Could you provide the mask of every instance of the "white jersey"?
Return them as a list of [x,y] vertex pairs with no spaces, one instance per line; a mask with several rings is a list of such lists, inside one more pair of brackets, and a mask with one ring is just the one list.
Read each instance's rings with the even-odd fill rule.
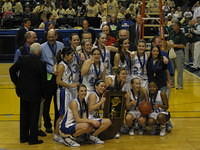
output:
[[72,74],[73,74],[71,69],[71,65],[69,64],[68,66],[64,61],[60,61],[62,62],[58,63],[64,65],[64,71],[62,77],[62,81],[68,84],[71,84],[72,82],[72,77],[73,79]]
[[83,79],[82,83],[87,86],[88,91],[92,91],[94,90],[94,86],[95,82],[99,77],[99,76],[104,70],[104,64],[100,63],[100,67],[94,67],[97,65],[93,64],[91,65],[89,70],[87,74],[82,77]]
[[[76,122],[71,109],[70,108],[69,106],[68,109],[68,110],[63,119],[61,125],[65,124],[63,125],[67,128],[71,126],[76,124]],[[80,105],[77,99],[72,100],[76,102],[78,107],[78,112],[80,116],[80,109],[81,111]],[[86,116],[86,112],[82,115],[85,116]]]
[[145,55],[138,57],[140,56],[136,55],[131,59],[131,78],[136,77],[138,77],[145,80],[149,79],[147,77],[147,73],[146,66],[148,58],[148,56],[145,52]]
[[[155,100],[150,98],[149,96],[149,101],[154,105],[163,105],[163,103],[161,95],[161,91],[159,90],[155,99]],[[161,108],[159,108],[155,110],[154,108],[154,112],[160,112],[165,110]]]
[[[129,92],[131,100],[135,100],[136,102],[136,104],[132,106],[129,110],[129,111],[133,111],[138,110],[138,104],[145,99],[140,95],[135,96],[137,95],[133,95],[133,93],[131,89]],[[139,96],[139,97],[138,98],[138,96]]]
[[[121,91],[126,92],[130,90],[130,83],[128,82],[128,78],[126,82],[121,89]],[[112,79],[112,83],[111,87],[115,87],[115,80],[116,76],[114,75],[110,75],[106,77],[110,77]]]
[[121,58],[119,62],[119,67],[123,68],[127,68],[126,69],[128,73],[129,76],[130,74],[130,70],[131,66],[130,68],[131,64],[131,60],[129,59],[131,59],[127,54],[126,52],[125,57],[124,63],[123,61],[122,63]]
[[[104,65],[106,69],[106,75],[107,75],[111,74],[111,70],[110,57],[110,51],[104,47],[104,48],[99,50],[101,50],[101,60],[100,58],[101,61]],[[99,48],[96,46],[92,47],[95,48]]]
[[[96,119],[102,117],[104,116],[102,116],[103,114],[103,110],[102,109],[104,108],[99,109],[101,110],[95,110],[91,112],[89,112],[89,119]],[[95,104],[99,103],[100,102],[100,98],[95,91],[91,92],[90,91],[89,96],[91,94],[95,94],[96,98],[96,100]],[[87,100],[88,102],[88,99]]]
[[73,78],[73,83],[79,83],[80,77],[80,67],[79,60],[80,62],[79,57],[80,56],[75,56],[75,54],[72,62],[73,63],[70,63],[71,68],[73,73],[73,77],[72,80]]

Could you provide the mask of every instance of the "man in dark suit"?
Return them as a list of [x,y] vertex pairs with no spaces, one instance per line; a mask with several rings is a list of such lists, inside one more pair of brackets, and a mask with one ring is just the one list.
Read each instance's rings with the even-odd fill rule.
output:
[[31,45],[30,50],[30,55],[19,57],[18,61],[13,65],[11,67],[9,71],[10,71],[10,76],[12,81],[15,85],[17,94],[20,98],[20,143],[29,142],[30,145],[35,144],[40,144],[44,142],[42,140],[38,140],[38,123],[40,107],[41,98],[43,97],[45,88],[46,76],[47,72],[46,71],[46,65],[40,60],[41,48],[40,44],[39,43],[35,43]]
[[25,39],[24,34],[25,36],[25,33],[32,30],[31,27],[31,20],[27,18],[26,17],[23,21],[23,23],[19,30],[17,32],[16,36],[17,48],[18,48],[24,45]]

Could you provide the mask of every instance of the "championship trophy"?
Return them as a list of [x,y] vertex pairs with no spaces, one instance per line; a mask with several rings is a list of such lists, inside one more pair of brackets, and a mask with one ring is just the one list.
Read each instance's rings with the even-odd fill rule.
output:
[[123,123],[124,117],[125,105],[125,101],[124,96],[125,92],[117,91],[114,90],[114,91],[111,90],[106,92],[106,102],[105,100],[104,107],[103,118],[109,118],[111,120],[112,124],[109,128],[100,134],[100,138],[105,140],[106,139],[110,139],[114,137],[119,132],[121,127]]

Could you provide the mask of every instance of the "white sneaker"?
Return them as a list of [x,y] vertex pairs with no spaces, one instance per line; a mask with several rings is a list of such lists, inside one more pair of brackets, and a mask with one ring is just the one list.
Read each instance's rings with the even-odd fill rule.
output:
[[129,135],[132,136],[135,134],[134,131],[134,129],[132,127],[129,131]]
[[68,137],[64,139],[64,144],[71,147],[79,147],[81,145],[75,141],[75,140],[70,137]]
[[120,137],[120,133],[118,132],[115,136],[116,140],[117,139]]
[[144,134],[142,129],[139,129],[138,132],[139,135],[143,135]]
[[59,143],[62,143],[63,145],[64,141],[64,140],[61,136],[54,134],[53,139],[55,141]]
[[166,128],[162,128],[160,132],[160,136],[165,136],[166,134]]
[[94,136],[89,135],[91,136],[88,138],[96,144],[104,144],[104,141],[100,140],[98,137]]

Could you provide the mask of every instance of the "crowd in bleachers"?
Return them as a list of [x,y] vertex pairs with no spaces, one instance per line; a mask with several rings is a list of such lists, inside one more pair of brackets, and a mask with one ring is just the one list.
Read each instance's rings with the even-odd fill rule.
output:
[[[37,124],[43,115],[45,128],[47,133],[53,133],[51,119],[49,115],[51,100],[54,99],[54,132],[53,139],[58,142],[70,146],[80,146],[80,143],[89,143],[102,144],[104,143],[102,134],[108,129],[112,131],[115,127],[113,117],[103,117],[105,113],[103,112],[106,102],[106,92],[124,92],[124,111],[118,124],[120,127],[112,138],[119,138],[121,133],[128,134],[132,136],[136,134],[158,134],[162,136],[166,135],[171,128],[170,113],[168,112],[170,88],[176,87],[177,91],[184,88],[183,80],[184,58],[186,65],[190,63],[190,53],[194,44],[194,49],[193,69],[198,70],[200,66],[199,59],[199,50],[198,52],[200,30],[199,26],[200,16],[199,12],[200,6],[199,2],[195,4],[191,11],[188,9],[184,12],[181,7],[176,7],[172,0],[163,0],[163,7],[165,22],[166,41],[160,38],[158,30],[156,35],[151,39],[151,47],[150,51],[146,52],[146,41],[138,37],[138,27],[143,19],[139,14],[141,1],[120,1],[113,0],[103,1],[87,0],[83,2],[79,1],[68,1],[67,7],[62,0],[58,2],[51,1],[39,2],[33,9],[26,3],[23,11],[16,11],[16,5],[22,8],[20,2],[13,4],[7,0],[2,7],[3,17],[7,12],[14,13],[19,12],[23,17],[23,25],[17,33],[18,48],[15,53],[14,64],[10,69],[11,79],[16,86],[16,91],[20,99],[21,112],[20,113],[20,143],[29,142],[29,144],[39,144],[43,142],[38,139],[38,135],[42,136],[46,135]],[[62,37],[59,41],[59,34],[55,29],[61,27],[77,26],[81,24],[82,28],[78,33],[71,33],[67,44],[63,44]],[[45,38],[40,45],[37,41],[37,35],[31,27],[34,17],[37,21],[32,25],[36,28],[45,29]],[[158,6],[158,2],[150,0],[147,3],[147,11],[151,12],[155,12]],[[97,36],[94,31],[91,27],[100,27],[101,31]],[[27,108],[34,109],[38,111],[31,111],[27,112]],[[175,81],[175,69],[177,69],[177,78]],[[39,17],[40,22],[35,17]],[[34,64],[38,64],[38,69]],[[27,81],[29,78],[31,85]],[[31,124],[26,124],[26,122],[31,122]],[[40,90],[37,89],[39,84]],[[30,133],[26,132],[30,129]]]

